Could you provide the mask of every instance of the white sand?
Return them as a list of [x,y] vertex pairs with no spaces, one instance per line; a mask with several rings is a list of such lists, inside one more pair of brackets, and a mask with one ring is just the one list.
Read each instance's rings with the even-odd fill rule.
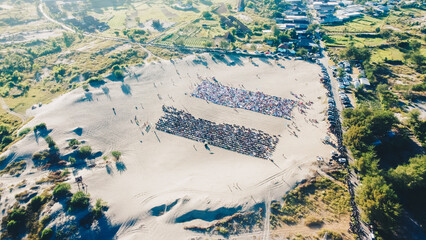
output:
[[[262,202],[269,196],[277,200],[297,182],[308,176],[316,167],[316,156],[328,157],[332,147],[321,143],[320,139],[326,135],[326,124],[323,112],[326,108],[325,91],[319,81],[320,66],[302,61],[280,60],[278,66],[272,59],[267,63],[259,59],[253,59],[257,67],[245,58],[240,58],[239,65],[231,67],[220,61],[215,62],[207,55],[203,55],[208,66],[193,63],[193,56],[172,63],[168,61],[130,68],[131,76],[136,73],[138,79],[127,77],[124,82],[109,82],[99,88],[91,88],[90,94],[78,89],[62,96],[51,103],[35,110],[29,110],[28,114],[36,116],[28,125],[29,127],[44,121],[52,131],[50,135],[60,147],[62,155],[68,139],[75,138],[86,141],[94,151],[109,155],[112,150],[121,150],[125,170],[119,172],[114,163],[109,163],[113,172],[107,173],[104,161],[99,157],[95,168],[82,170],[75,174],[82,175],[92,199],[103,198],[110,207],[106,214],[111,222],[122,226],[117,234],[119,239],[186,239],[200,234],[184,230],[184,226],[211,221],[218,208],[231,208],[228,214],[249,209],[257,202]],[[272,157],[276,165],[269,161],[244,155],[212,146],[212,155],[200,143],[154,130],[156,121],[163,115],[161,108],[163,104],[186,110],[196,117],[204,118],[219,123],[236,124],[265,131],[270,134],[280,135],[277,148]],[[242,84],[248,90],[259,90],[271,95],[294,99],[290,92],[305,94],[304,101],[314,101],[314,105],[307,112],[307,117],[294,110],[296,124],[300,130],[297,137],[290,135],[286,127],[291,121],[240,109],[236,110],[190,97],[190,93],[200,81],[197,74],[203,77],[215,77],[221,83],[238,87]],[[26,156],[29,163],[31,154],[46,148],[43,138],[36,142],[33,132],[10,149],[17,156]],[[177,204],[162,216],[151,216],[150,208],[172,203],[177,200]],[[148,134],[131,121],[136,115],[141,123],[148,121],[152,128]],[[22,174],[15,182],[26,178],[33,181],[45,172],[30,175]],[[191,213],[194,220],[188,217],[181,224],[175,221],[186,214]],[[317,127],[305,121],[304,117],[320,121]],[[80,137],[72,131],[80,126],[84,130]],[[71,182],[75,192],[77,187],[72,177]],[[12,196],[19,191],[14,191],[8,195]],[[113,106],[118,114],[113,115]]]

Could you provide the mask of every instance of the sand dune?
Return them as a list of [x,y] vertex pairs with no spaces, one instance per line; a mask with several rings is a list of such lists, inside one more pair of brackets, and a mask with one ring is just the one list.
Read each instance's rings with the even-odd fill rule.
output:
[[[235,212],[249,210],[257,203],[262,203],[268,195],[277,200],[297,182],[308,176],[316,167],[316,156],[329,157],[331,149],[329,145],[322,144],[320,139],[325,136],[327,127],[323,112],[326,108],[325,91],[319,81],[319,65],[293,60],[279,60],[279,65],[272,60],[253,59],[253,64],[246,58],[233,59],[238,65],[230,67],[223,61],[213,59],[207,54],[199,58],[192,56],[174,62],[164,61],[127,69],[129,74],[123,82],[108,81],[105,85],[85,91],[80,88],[61,96],[48,105],[26,112],[35,117],[27,126],[33,126],[44,121],[51,131],[49,135],[55,140],[64,155],[68,139],[75,138],[84,142],[100,155],[109,155],[114,149],[122,152],[122,163],[118,165],[112,162],[107,165],[101,157],[94,159],[97,164],[94,168],[86,168],[73,172],[77,176],[82,176],[93,199],[102,198],[110,207],[106,214],[112,224],[119,227],[117,234],[118,239],[187,239],[199,233],[184,230],[183,226],[210,222],[221,216],[231,215]],[[210,154],[201,143],[155,130],[155,123],[163,115],[162,108],[163,104],[187,111],[196,117],[219,123],[229,123],[257,129],[279,136],[279,142],[272,158],[274,162],[241,154],[212,146]],[[294,109],[294,121],[300,131],[296,131],[292,121],[240,109],[234,109],[214,104],[190,96],[191,91],[201,82],[200,78],[210,78],[214,76],[222,84],[254,91],[258,90],[274,96],[295,99],[290,92],[304,95],[303,100],[315,102],[304,116]],[[47,148],[44,139],[37,139],[32,133],[12,147],[6,154],[14,153],[12,159],[25,158],[31,165],[31,154]],[[29,169],[13,182],[18,182],[25,178],[34,181],[45,173]],[[141,124],[148,123],[151,127],[150,132],[135,123],[135,116]],[[316,119],[319,123],[315,125],[307,120]],[[77,187],[72,178],[71,182],[75,192]],[[298,137],[291,135],[289,131],[295,131]],[[53,222],[49,225],[53,227],[59,222]]]

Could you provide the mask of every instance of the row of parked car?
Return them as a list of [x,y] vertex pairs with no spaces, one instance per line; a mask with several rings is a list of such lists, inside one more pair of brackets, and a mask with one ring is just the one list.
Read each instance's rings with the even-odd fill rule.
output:
[[[346,164],[347,162],[344,152],[342,133],[341,134],[339,115],[338,111],[336,107],[336,103],[333,97],[333,94],[331,86],[330,77],[325,66],[318,61],[316,62],[321,66],[322,70],[322,76],[321,81],[324,85],[327,90],[328,102],[328,108],[326,114],[327,120],[329,123],[329,130],[336,136],[337,140],[338,149],[340,153],[332,151],[332,156],[329,162],[336,161],[341,164]],[[340,90],[339,95],[343,102],[347,103],[349,99],[347,95]],[[350,100],[349,103],[350,105]]]
[[345,93],[344,91],[339,91],[339,96],[344,107],[347,108],[353,108],[353,107],[349,98]]

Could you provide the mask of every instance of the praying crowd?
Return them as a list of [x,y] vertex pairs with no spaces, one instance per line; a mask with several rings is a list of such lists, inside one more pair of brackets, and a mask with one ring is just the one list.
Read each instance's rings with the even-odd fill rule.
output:
[[191,96],[203,99],[212,102],[216,104],[234,108],[239,108],[277,117],[286,118],[291,118],[291,110],[298,104],[296,101],[268,95],[261,92],[256,92],[225,86],[219,83],[215,83],[205,80],[195,89]]
[[261,158],[268,159],[272,154],[278,141],[277,136],[272,136],[260,130],[251,129],[236,125],[224,124],[217,124],[208,120],[197,118],[186,112],[170,107],[163,106],[163,110],[165,114],[156,124],[156,129],[168,133],[180,136],[200,142],[206,142],[209,144],[229,150],[248,155]]

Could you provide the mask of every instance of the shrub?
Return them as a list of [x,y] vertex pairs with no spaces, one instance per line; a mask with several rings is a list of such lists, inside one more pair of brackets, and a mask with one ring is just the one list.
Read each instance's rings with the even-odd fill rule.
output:
[[121,156],[121,152],[117,151],[114,151],[111,153],[113,157],[117,160],[119,160],[119,159]]
[[72,209],[82,209],[87,208],[89,204],[89,200],[88,195],[87,195],[81,191],[77,191],[73,196],[70,202],[70,205]]
[[106,203],[101,200],[103,199],[97,199],[95,206],[92,211],[93,216],[95,219],[99,219],[102,216],[103,212],[103,208],[106,207]]
[[16,234],[18,232],[19,228],[19,227],[18,223],[14,220],[10,220],[9,222],[8,220],[7,227],[7,231],[11,234]]
[[224,235],[224,236],[229,234],[229,230],[227,228],[223,227],[217,227],[217,232],[218,230],[219,234]]
[[69,142],[69,146],[72,147],[80,144],[80,142],[76,139],[71,139]]
[[43,217],[40,221],[41,225],[44,227],[50,222],[51,218],[51,216],[49,215],[47,215]]
[[79,153],[80,157],[85,158],[89,157],[91,154],[92,150],[90,146],[82,146],[79,151]]
[[70,193],[70,191],[69,191],[71,188],[70,184],[66,183],[61,183],[57,185],[56,185],[53,191],[53,196],[56,198],[60,198],[64,197]]
[[51,148],[55,147],[56,144],[50,136],[47,136],[44,138],[47,143],[50,149]]
[[312,216],[308,216],[305,220],[305,222],[304,220],[306,226],[310,227],[314,227],[321,226],[324,222],[320,219]]
[[53,230],[49,229],[51,228],[47,228],[42,231],[40,239],[42,240],[46,240],[50,239],[53,235]]
[[36,196],[32,198],[28,206],[30,208],[34,211],[38,211],[43,204],[43,200],[42,197],[38,196]]
[[292,225],[297,223],[297,221],[294,217],[288,216],[281,216],[281,219],[284,223],[288,225]]
[[113,73],[113,75],[116,76],[114,77],[118,79],[122,79],[124,78],[124,74],[123,70],[119,69],[118,70],[114,70]]
[[104,78],[101,76],[95,76],[90,78],[86,81],[90,84],[100,84],[105,83]]
[[45,123],[42,123],[38,124],[39,125],[34,126],[33,130],[36,131],[46,130],[47,128],[46,124]]
[[70,163],[72,165],[76,163],[76,159],[73,157],[69,157],[68,160]]
[[[6,225],[5,226],[7,230],[10,235],[15,236],[20,233],[20,230],[25,227],[26,219],[26,212],[24,208],[16,208],[12,210],[8,216]],[[2,223],[2,227],[4,226]]]
[[25,128],[20,131],[19,130],[18,136],[22,136],[25,135],[31,131],[31,129],[27,127],[28,128]]
[[325,229],[324,229],[319,232],[319,234],[322,239],[327,232],[327,239],[332,240],[343,240],[343,238],[341,234],[336,232]]

